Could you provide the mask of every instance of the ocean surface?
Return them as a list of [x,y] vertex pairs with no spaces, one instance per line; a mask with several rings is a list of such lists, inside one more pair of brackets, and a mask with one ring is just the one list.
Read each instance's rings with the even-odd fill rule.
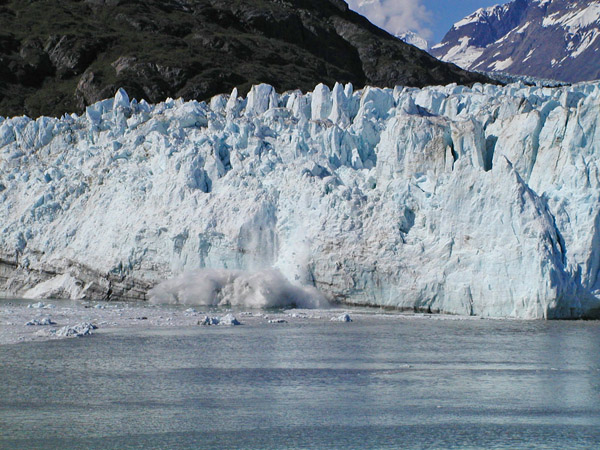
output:
[[231,327],[187,327],[180,329],[115,329],[89,337],[0,345],[0,449],[21,449],[228,449],[587,449],[600,447],[600,322],[537,322],[441,319],[422,317],[394,320],[374,314],[348,324],[308,320],[300,323],[254,324]]

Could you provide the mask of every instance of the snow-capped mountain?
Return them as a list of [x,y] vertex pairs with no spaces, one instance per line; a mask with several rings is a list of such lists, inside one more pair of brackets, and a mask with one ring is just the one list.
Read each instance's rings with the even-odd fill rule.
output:
[[466,69],[489,72],[496,71],[573,82],[600,79],[600,0],[515,0],[509,3],[479,10],[455,24],[440,44],[431,48],[431,53],[442,60],[453,62]]
[[[600,304],[600,83],[556,88],[487,85],[353,90],[352,85],[318,86],[310,93],[295,91],[279,94],[269,85],[254,86],[247,97],[220,94],[208,103],[172,99],[155,105],[130,100],[122,89],[115,97],[89,106],[83,116],[69,115],[59,119],[0,118],[0,291],[26,297],[142,299],[158,281],[197,269],[276,270],[294,284],[314,286],[329,297],[350,304],[382,305],[402,309],[498,317],[555,318],[598,316]],[[248,289],[241,285],[237,295],[246,295]]]
[[406,43],[413,45],[422,50],[427,51],[429,50],[429,42],[425,39],[416,33],[411,31],[407,31],[396,36]]

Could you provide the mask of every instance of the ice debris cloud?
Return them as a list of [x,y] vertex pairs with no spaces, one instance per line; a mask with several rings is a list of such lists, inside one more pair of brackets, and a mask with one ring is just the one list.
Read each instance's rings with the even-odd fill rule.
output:
[[149,292],[149,298],[152,303],[159,303],[212,306],[233,306],[249,308],[297,307],[302,308],[321,308],[328,305],[327,299],[312,286],[295,286],[285,279],[278,270],[271,269],[252,272],[237,270],[215,269],[204,269],[185,273],[180,276],[160,283]]
[[[293,92],[278,93],[269,85],[254,86],[246,98],[233,94],[214,97],[209,103],[169,99],[157,105],[129,99],[125,91],[87,108],[84,116],[0,119],[0,262],[3,268],[3,291],[37,297],[132,298],[137,288],[173,279],[153,290],[175,302],[236,303],[240,297],[253,304],[269,305],[276,302],[251,275],[268,267],[267,281],[278,273],[293,286],[313,286],[332,299],[350,304],[379,305],[403,309],[496,317],[543,318],[595,316],[600,309],[600,176],[600,83],[589,83],[555,88],[531,87],[518,83],[502,87],[489,85],[354,90],[351,85],[317,86],[312,93]],[[198,292],[195,282],[208,286],[207,292]],[[192,275],[199,268],[215,270]]]

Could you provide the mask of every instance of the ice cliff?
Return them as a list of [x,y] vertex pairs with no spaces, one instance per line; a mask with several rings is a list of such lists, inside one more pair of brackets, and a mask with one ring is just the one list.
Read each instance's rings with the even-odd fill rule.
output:
[[558,318],[596,316],[600,308],[600,157],[600,83],[554,88],[485,85],[353,90],[351,85],[317,86],[313,93],[289,92],[278,94],[268,85],[255,86],[245,99],[236,93],[214,97],[209,104],[171,100],[155,105],[130,100],[122,89],[113,98],[89,106],[84,116],[0,119],[0,216],[2,220],[0,278],[2,292],[28,297],[114,298],[145,298],[148,290],[162,280],[201,268],[253,271],[276,269],[295,285],[312,285],[330,298],[345,303],[493,317]]

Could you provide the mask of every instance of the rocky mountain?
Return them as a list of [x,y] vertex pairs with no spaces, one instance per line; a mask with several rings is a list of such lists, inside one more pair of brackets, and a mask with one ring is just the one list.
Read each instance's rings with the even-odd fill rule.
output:
[[580,0],[515,0],[509,3],[479,10],[455,24],[440,43],[430,50],[433,55],[443,60],[453,62],[466,69],[488,72],[496,71],[519,75],[525,75],[570,82],[600,79],[600,1]]
[[168,97],[201,100],[231,90],[235,85],[243,94],[255,83],[268,82],[279,90],[296,89],[309,90],[317,83],[352,82],[357,88],[367,84],[381,86],[407,85],[418,86],[455,82],[465,84],[485,80],[482,76],[468,73],[452,65],[443,64],[426,54],[399,41],[350,10],[343,0],[142,0],[66,0],[59,2],[47,0],[0,0],[0,115],[60,115],[66,112],[82,112],[85,106],[112,95],[121,86],[132,96],[152,102],[162,101]]
[[0,119],[0,292],[26,298],[119,299],[147,299],[150,288],[169,278],[200,270],[196,275],[174,279],[153,293],[167,301],[199,302],[210,293],[233,304],[249,304],[253,286],[281,286],[276,297],[289,296],[289,284],[314,288],[337,302],[412,310],[496,317],[541,318],[600,317],[600,82],[555,88],[487,85],[355,90],[337,83],[332,91],[322,83],[311,92],[278,93],[269,85],[254,86],[245,98],[237,94],[216,96],[208,103],[173,99],[154,105],[129,99],[125,91],[87,108],[84,116]]

